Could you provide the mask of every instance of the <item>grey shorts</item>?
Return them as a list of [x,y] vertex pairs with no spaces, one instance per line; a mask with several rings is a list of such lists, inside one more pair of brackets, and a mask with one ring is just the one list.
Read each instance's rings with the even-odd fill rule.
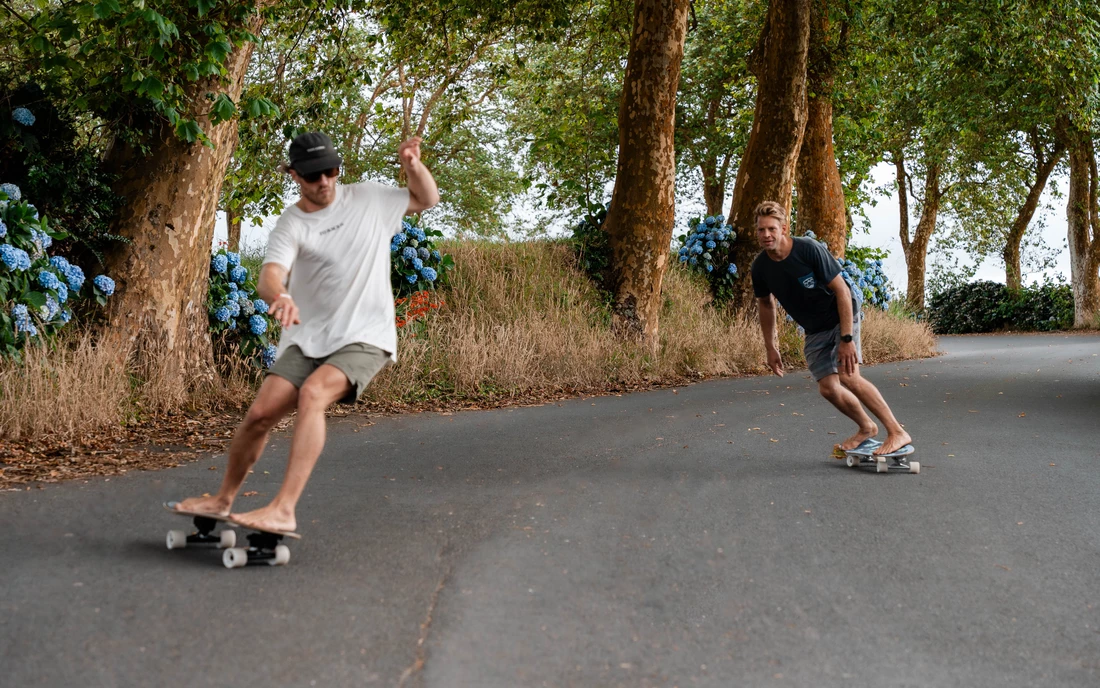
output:
[[353,343],[343,347],[329,355],[321,358],[311,358],[304,355],[298,346],[290,346],[267,371],[267,375],[275,375],[287,380],[300,389],[306,380],[316,369],[325,364],[331,365],[342,371],[352,385],[352,390],[338,402],[353,405],[376,374],[391,362],[388,354],[380,348],[364,343]]
[[[840,324],[830,330],[811,334],[805,335],[804,354],[807,365],[815,381],[819,381],[831,374],[838,374],[838,353],[840,341]],[[856,346],[857,362],[863,364],[860,337],[860,318],[857,317],[852,325],[853,342]]]

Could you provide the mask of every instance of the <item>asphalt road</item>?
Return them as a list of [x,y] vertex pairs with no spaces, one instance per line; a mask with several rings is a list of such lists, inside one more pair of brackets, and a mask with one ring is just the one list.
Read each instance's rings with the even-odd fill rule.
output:
[[[402,686],[495,688],[517,686],[1097,686],[1100,677],[1100,336],[1046,335],[946,338],[938,358],[865,369],[915,438],[921,474],[862,472],[829,457],[831,445],[852,429],[819,395],[806,374],[716,381],[680,388],[495,411],[344,419],[331,424],[328,443],[299,511],[300,533],[289,566],[226,570],[217,550],[166,550],[164,533],[188,523],[161,510],[160,501],[216,489],[223,457],[172,469],[0,494],[0,684],[7,686]],[[241,507],[259,505],[278,488],[289,440],[280,435],[248,483]]]

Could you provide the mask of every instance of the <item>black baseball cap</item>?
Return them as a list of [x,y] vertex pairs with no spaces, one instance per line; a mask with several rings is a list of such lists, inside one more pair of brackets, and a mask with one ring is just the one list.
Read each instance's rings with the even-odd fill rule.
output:
[[337,153],[329,136],[320,132],[303,133],[294,138],[289,147],[289,167],[294,169],[299,175],[306,175],[342,166],[342,159]]

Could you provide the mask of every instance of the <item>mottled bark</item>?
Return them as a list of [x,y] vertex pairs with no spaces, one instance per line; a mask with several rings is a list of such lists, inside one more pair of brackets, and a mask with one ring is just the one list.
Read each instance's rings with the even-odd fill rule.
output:
[[675,175],[674,136],[674,114],[688,15],[689,0],[637,0],[635,7],[634,23],[619,112],[620,143],[616,182],[604,227],[608,233],[612,252],[611,276],[616,328],[643,338],[656,348],[662,281],[667,266],[674,219]]
[[1064,152],[1064,148],[1060,143],[1056,145],[1050,156],[1046,158],[1042,143],[1033,131],[1032,138],[1032,145],[1035,162],[1035,177],[1030,186],[1028,194],[1009,230],[1002,254],[1006,270],[1006,285],[1010,288],[1019,290],[1022,286],[1021,253],[1022,240],[1038,206],[1041,195],[1047,184],[1050,175],[1060,160]]
[[1100,224],[1097,215],[1097,184],[1094,148],[1090,137],[1066,122],[1060,126],[1059,138],[1066,144],[1069,159],[1070,173],[1067,208],[1068,239],[1070,258],[1071,284],[1074,300],[1074,326],[1078,328],[1097,327],[1100,314]]
[[[730,156],[726,155],[720,156],[716,153],[708,153],[700,165],[703,182],[704,199],[706,206],[706,215],[716,215],[722,213],[722,204],[724,200]],[[716,99],[708,102],[706,122],[708,131],[713,131],[721,103]],[[719,157],[723,158],[720,164]]]
[[733,303],[735,307],[749,309],[754,302],[749,268],[759,249],[755,239],[754,207],[764,200],[774,200],[789,207],[797,160],[806,124],[806,79],[810,26],[810,0],[773,0],[769,6],[766,22],[752,60],[758,86],[752,131],[738,171],[729,217],[738,234],[730,253],[730,261],[736,264],[742,276]]
[[[119,345],[120,352],[134,346],[139,365],[153,363],[186,386],[198,378],[212,378],[212,350],[206,309],[207,277],[217,205],[229,161],[237,142],[238,123],[234,120],[214,125],[205,116],[197,118],[213,147],[182,142],[166,123],[141,152],[124,144],[112,148],[107,164],[121,174],[114,190],[126,199],[115,224],[117,233],[131,241],[107,256],[107,270],[116,280],[116,294],[111,298],[102,335],[105,341]],[[228,84],[213,78],[194,83],[188,93],[197,113],[209,110],[208,92],[225,91],[234,101],[238,100],[254,44],[242,43],[231,52],[225,65]],[[257,14],[247,28],[257,34],[263,21]]]
[[941,188],[939,175],[940,171],[938,164],[930,164],[926,171],[924,183],[924,198],[921,204],[921,214],[913,238],[908,237],[908,218],[903,228],[901,236],[907,268],[907,284],[906,303],[911,312],[921,313],[924,309],[927,248],[935,228],[943,192]]
[[833,144],[833,113],[834,59],[829,49],[830,24],[827,3],[819,0],[814,5],[807,72],[807,121],[796,168],[796,183],[798,191],[798,223],[799,235],[811,229],[819,240],[825,241],[834,257],[842,257],[845,252],[848,227],[844,193]]

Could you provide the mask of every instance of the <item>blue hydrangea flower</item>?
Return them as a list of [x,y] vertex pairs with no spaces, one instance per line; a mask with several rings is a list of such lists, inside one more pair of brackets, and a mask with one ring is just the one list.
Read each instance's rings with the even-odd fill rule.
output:
[[707,241],[705,245],[707,249],[714,249],[718,246],[717,245],[715,241],[711,240],[712,241]]
[[36,229],[31,229],[32,239],[35,243],[43,249],[49,248],[52,244],[53,240],[47,233]]
[[252,301],[245,297],[241,297],[236,300],[239,306],[240,314],[246,317],[250,317],[254,315],[255,311]]
[[228,266],[233,267],[239,266],[241,264],[240,253],[230,252],[227,251],[226,254]]
[[21,198],[21,191],[17,185],[10,183],[0,184],[0,193],[5,193],[10,201],[19,201]]
[[56,290],[61,286],[61,282],[54,273],[46,270],[41,270],[38,275],[38,283],[44,288],[52,290]]
[[407,240],[407,236],[404,232],[400,232],[394,236],[391,243],[396,245],[403,244]]
[[736,276],[738,273],[738,269],[736,265],[732,263],[730,263],[728,269],[728,273],[731,275]]
[[438,276],[436,271],[430,267],[426,267],[421,270],[422,277],[430,282],[434,282]]
[[67,286],[63,283],[59,281],[56,289],[58,297],[59,302],[63,304],[67,301],[68,295],[68,290]]
[[411,284],[416,282],[418,277],[414,274],[409,274],[411,275],[406,275],[406,280]]
[[213,257],[212,262],[212,267],[216,273],[223,274],[226,272],[228,265],[228,258],[223,254],[218,254]]
[[105,275],[99,275],[93,279],[93,284],[102,292],[107,296],[113,295],[115,287],[115,282],[109,277]]
[[437,261],[441,260],[441,255],[439,251],[437,250],[432,250],[431,253],[432,258]]
[[252,315],[249,319],[249,329],[253,335],[260,335],[266,332],[268,324],[266,319],[260,315]]
[[66,324],[71,321],[72,316],[72,312],[67,309],[60,312],[60,320],[62,324]]
[[33,113],[28,109],[24,107],[17,107],[12,112],[12,119],[23,126],[31,126],[35,123],[36,119]]
[[267,313],[269,308],[268,304],[262,299],[256,299],[252,302],[256,313]]
[[419,258],[414,258],[412,261],[413,268],[418,271],[424,268],[423,261]]
[[236,317],[240,315],[240,306],[236,300],[229,300],[223,308],[227,310],[231,317]]
[[418,256],[423,260],[429,259],[430,255],[429,250],[423,247],[421,247],[417,249]]
[[814,239],[816,238],[816,234],[811,230],[806,232],[805,235],[807,238]]
[[7,234],[7,229],[6,225],[2,219],[0,219],[0,238],[4,238]]
[[248,278],[248,269],[239,265],[231,269],[230,275],[233,282],[240,284],[245,282]]
[[689,260],[689,264],[693,266],[697,265],[698,263],[698,258],[693,256]]
[[702,254],[704,250],[702,246],[698,245],[696,245],[692,247],[691,252],[692,254],[698,256],[696,255]]
[[276,359],[276,354],[277,348],[273,345],[268,344],[262,351],[261,358],[263,364],[265,368],[270,368],[274,363]]
[[69,264],[62,270],[65,276],[69,286],[74,292],[79,292],[82,287],[85,280],[85,276],[80,266]]
[[407,220],[403,219],[401,222],[402,228],[403,231],[407,231],[411,229],[413,225]]
[[37,335],[37,328],[31,320],[26,304],[16,304],[11,311],[11,316],[17,332],[25,332],[32,336]]
[[70,264],[67,259],[61,256],[54,256],[49,259],[49,263],[56,269],[64,273],[65,270]]
[[231,316],[229,310],[225,307],[220,307],[214,312],[214,316],[217,321],[222,322],[230,322]]
[[11,271],[22,271],[30,269],[31,265],[31,260],[29,255],[23,250],[15,247],[9,244],[4,244],[0,246],[0,259]]
[[707,227],[711,227],[716,226],[717,222],[716,218],[712,216],[707,216],[704,221]]
[[679,257],[679,261],[682,262],[687,262],[689,257],[685,254],[681,254]]
[[423,241],[426,239],[426,235],[422,229],[418,227],[413,227],[409,232],[415,239],[419,241]]
[[404,247],[402,254],[405,259],[411,260],[416,258],[417,254],[415,248],[411,247]]
[[60,306],[56,300],[54,299],[52,295],[47,295],[45,305],[39,309],[44,320],[49,321],[53,319],[60,310]]
[[706,266],[706,270],[708,273],[712,271],[713,270],[713,266],[712,265],[708,263]]

